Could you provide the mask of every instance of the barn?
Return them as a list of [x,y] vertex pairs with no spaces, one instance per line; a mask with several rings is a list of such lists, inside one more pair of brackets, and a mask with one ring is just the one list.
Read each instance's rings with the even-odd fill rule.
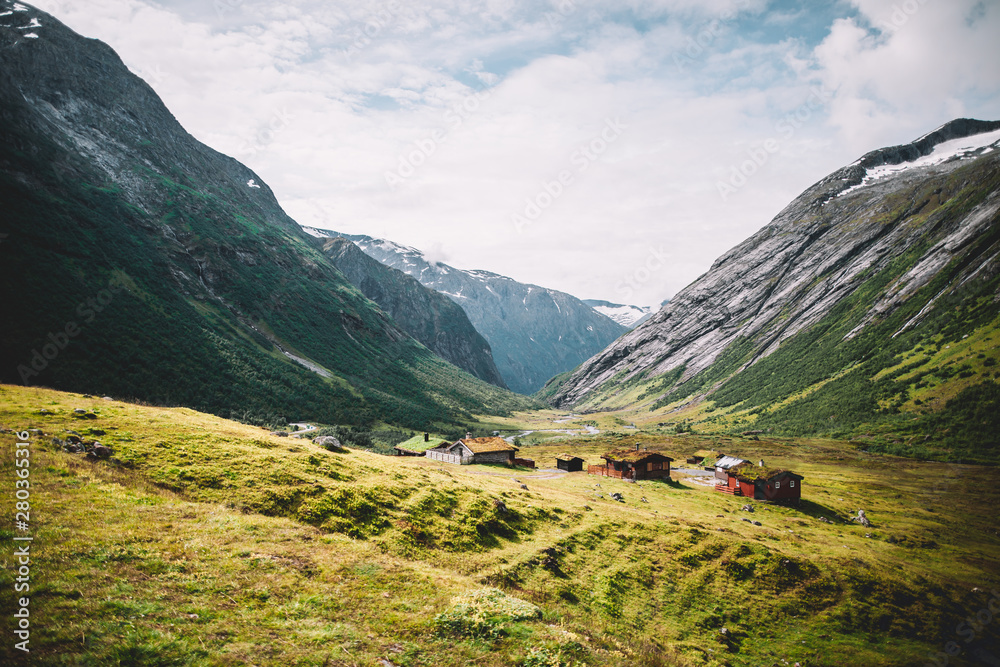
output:
[[518,449],[501,438],[497,437],[473,438],[467,437],[450,444],[446,443],[437,447],[426,450],[425,456],[434,460],[463,465],[487,463],[513,465],[516,453]]
[[556,456],[557,468],[569,472],[583,471],[584,458],[572,456],[564,453]]
[[637,444],[635,450],[616,450],[605,454],[600,457],[606,460],[606,465],[588,466],[588,474],[598,475],[631,481],[658,479],[670,479],[670,463],[675,460],[660,453],[641,450]]
[[735,467],[729,471],[729,487],[733,487],[735,482],[743,496],[750,498],[779,502],[791,502],[796,504],[801,500],[802,482],[804,477],[788,470],[763,468],[746,463]]

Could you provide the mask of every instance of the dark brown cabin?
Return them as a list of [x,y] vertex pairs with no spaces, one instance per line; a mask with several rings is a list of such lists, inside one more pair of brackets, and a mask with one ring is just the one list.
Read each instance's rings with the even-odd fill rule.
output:
[[639,449],[633,450],[616,450],[601,456],[606,461],[606,465],[588,466],[588,473],[631,481],[658,479],[670,479],[670,464],[674,459],[659,453]]
[[583,470],[584,459],[579,457],[572,457],[567,454],[561,454],[556,457],[557,468],[569,472],[575,472]]

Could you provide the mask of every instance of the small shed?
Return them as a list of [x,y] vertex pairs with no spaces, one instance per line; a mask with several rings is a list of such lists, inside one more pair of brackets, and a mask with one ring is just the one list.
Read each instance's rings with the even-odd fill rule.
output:
[[741,464],[747,463],[747,461],[736,457],[724,455],[716,461],[714,466],[716,479],[722,482],[728,483],[729,470]]
[[598,475],[632,481],[652,479],[670,479],[670,464],[674,459],[659,453],[646,450],[640,450],[637,445],[635,450],[616,450],[605,454],[600,457],[606,460],[606,465],[588,466],[588,473]]
[[557,468],[569,472],[583,471],[584,458],[573,456],[564,453],[556,456]]
[[518,448],[506,442],[503,438],[497,437],[474,438],[466,437],[452,444],[446,444],[426,450],[425,456],[435,460],[462,465],[490,463],[513,465]]
[[766,500],[778,502],[792,502],[797,504],[801,500],[802,482],[804,477],[788,470],[763,468],[747,463],[732,468],[729,472],[731,487],[735,479],[743,496],[760,500]]
[[432,437],[427,433],[416,436],[398,444],[394,447],[395,455],[400,456],[423,456],[427,450],[444,445],[450,444],[448,440]]

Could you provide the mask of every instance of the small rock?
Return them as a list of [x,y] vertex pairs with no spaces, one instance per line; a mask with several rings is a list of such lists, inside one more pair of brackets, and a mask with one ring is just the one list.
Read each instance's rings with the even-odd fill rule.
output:
[[28,429],[27,432],[32,436],[40,437],[44,435],[43,431],[40,429],[35,428],[31,429]]
[[762,525],[761,522],[757,521],[752,521],[753,525],[757,526],[761,526]]
[[280,437],[288,437],[288,432],[284,431],[274,431],[270,433],[270,435]]
[[83,409],[79,408],[73,410],[74,414],[79,415],[87,414],[86,413],[87,411]]
[[503,514],[507,513],[508,509],[504,502],[498,498],[493,500],[493,502],[496,509],[499,513]]
[[742,506],[741,510],[753,513],[755,510],[753,506],[749,504],[746,504]]
[[728,635],[728,629],[725,627],[724,627],[720,629],[720,634],[724,635]]
[[102,397],[102,400],[108,401],[112,401],[115,400],[111,397],[109,396],[106,396]]
[[522,483],[520,486],[521,489],[528,490],[528,486],[527,485]]
[[100,459],[107,459],[114,453],[112,448],[102,445],[96,442],[91,451],[94,457]]

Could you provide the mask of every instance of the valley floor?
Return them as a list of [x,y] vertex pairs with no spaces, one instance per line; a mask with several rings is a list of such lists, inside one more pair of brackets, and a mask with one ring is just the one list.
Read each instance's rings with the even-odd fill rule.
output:
[[[356,450],[338,452],[185,409],[164,409],[32,388],[0,388],[2,509],[13,518],[18,433],[40,428],[30,435],[30,530],[5,528],[0,598],[7,611],[29,594],[31,663],[81,665],[578,665],[923,665],[974,665],[996,660],[999,622],[966,619],[1000,604],[1000,537],[995,513],[1000,501],[995,468],[922,462],[863,453],[839,441],[658,434],[632,427],[617,417],[538,412],[493,424],[520,435],[521,456],[536,460],[539,470],[447,465],[421,458],[393,458]],[[675,472],[673,481],[632,483],[555,470],[555,455],[569,451],[595,464],[601,452],[638,443],[682,461],[699,449],[712,449],[792,469],[805,476],[801,507],[783,507],[715,493],[697,470]],[[52,442],[72,432],[113,447],[116,462],[91,461]],[[14,593],[14,537],[31,536],[30,592]],[[5,613],[3,661],[17,659],[10,613]],[[495,588],[493,608],[455,597]],[[847,520],[863,507],[874,524],[868,529]]]

